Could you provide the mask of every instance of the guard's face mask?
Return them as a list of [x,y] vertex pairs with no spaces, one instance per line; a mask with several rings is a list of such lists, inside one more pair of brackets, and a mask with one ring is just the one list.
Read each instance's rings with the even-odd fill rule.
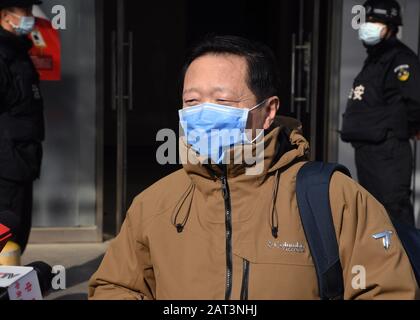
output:
[[263,102],[250,109],[246,108],[238,108],[229,106],[207,103],[191,107],[185,108],[179,111],[180,123],[185,135],[187,144],[202,157],[210,159],[217,164],[221,164],[225,156],[225,152],[234,146],[240,145],[251,144],[258,140],[263,133],[262,129],[259,134],[254,140],[250,139],[250,130],[246,130],[249,114],[253,111],[264,105],[266,101]]
[[35,18],[32,16],[21,16],[14,13],[8,13],[19,19],[19,24],[17,25],[11,22],[9,22],[10,24],[14,29],[17,35],[21,36],[23,35],[27,35],[32,32],[35,26]]
[[373,46],[381,42],[382,39],[381,34],[383,30],[386,26],[385,25],[369,22],[368,22],[361,25],[359,31],[359,39],[369,46]]

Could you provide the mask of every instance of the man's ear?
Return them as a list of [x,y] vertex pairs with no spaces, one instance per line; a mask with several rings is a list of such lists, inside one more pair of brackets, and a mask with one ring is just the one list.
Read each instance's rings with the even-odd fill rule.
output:
[[10,12],[6,9],[2,9],[1,11],[0,9],[0,20],[6,19],[9,13]]
[[3,8],[1,11],[0,9],[0,26],[4,20],[5,21],[6,16],[6,12]]
[[266,118],[264,122],[264,130],[268,130],[272,125],[277,115],[277,113],[280,107],[280,101],[278,97],[272,97],[267,100],[266,107]]

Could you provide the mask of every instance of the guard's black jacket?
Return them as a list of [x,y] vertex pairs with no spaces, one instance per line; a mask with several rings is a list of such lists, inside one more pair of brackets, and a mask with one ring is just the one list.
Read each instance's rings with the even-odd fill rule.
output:
[[29,56],[28,52],[33,44],[27,37],[17,37],[0,27],[0,178],[16,181],[28,181],[39,178],[42,155],[42,147],[41,143],[44,139],[43,102],[39,87],[39,76]]
[[368,57],[361,72],[357,77],[350,93],[347,108],[343,118],[343,125],[341,134],[343,141],[357,144],[372,143],[377,143],[385,140],[389,133],[400,139],[408,139],[420,130],[420,62],[414,52],[402,43],[395,36],[375,46],[368,49]]

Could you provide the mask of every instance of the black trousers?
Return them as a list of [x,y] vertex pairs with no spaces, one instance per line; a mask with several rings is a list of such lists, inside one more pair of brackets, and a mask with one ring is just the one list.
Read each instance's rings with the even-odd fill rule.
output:
[[17,243],[18,243],[23,253],[25,251],[28,241],[30,233],[32,221],[33,184],[33,182],[16,182],[0,178],[0,212],[8,210],[18,216],[19,222],[19,230],[12,230],[13,236],[12,240]]
[[408,140],[402,140],[392,137],[379,144],[368,144],[356,147],[355,152],[359,183],[373,195],[378,200],[382,203],[387,210],[390,216],[395,219],[413,226],[415,225],[414,212],[411,200],[411,184],[413,164],[413,156],[410,144]]

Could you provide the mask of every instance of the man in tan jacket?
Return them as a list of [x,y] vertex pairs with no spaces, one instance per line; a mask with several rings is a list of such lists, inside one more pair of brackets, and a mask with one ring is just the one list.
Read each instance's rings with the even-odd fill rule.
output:
[[[203,127],[215,123],[220,124],[225,112],[229,115],[241,115],[239,108],[246,111],[246,127],[253,130],[252,137],[257,137],[257,129],[264,129],[262,170],[254,174],[247,174],[250,164],[231,161],[228,165],[213,156],[208,164],[192,141],[180,139],[181,154],[188,154],[188,160],[183,169],[161,180],[137,197],[129,210],[121,232],[111,244],[99,269],[90,280],[89,295],[90,299],[174,299],[209,300],[218,299],[319,299],[317,276],[301,222],[296,199],[296,176],[308,157],[309,145],[302,135],[299,123],[291,119],[275,117],[280,105],[277,90],[278,83],[273,56],[269,49],[239,37],[208,37],[195,48],[186,64],[183,99],[184,108],[180,115]],[[368,192],[344,174],[334,173],[330,187],[330,199],[343,273],[346,299],[415,299],[418,295],[418,288],[410,263],[386,211]],[[385,231],[392,231],[391,244],[388,249],[372,236]],[[236,157],[232,148],[224,151],[224,160]],[[239,144],[240,149],[250,145],[255,150],[256,142]],[[193,119],[190,113],[195,110],[200,116],[200,121]],[[233,123],[230,118],[220,127]]]

